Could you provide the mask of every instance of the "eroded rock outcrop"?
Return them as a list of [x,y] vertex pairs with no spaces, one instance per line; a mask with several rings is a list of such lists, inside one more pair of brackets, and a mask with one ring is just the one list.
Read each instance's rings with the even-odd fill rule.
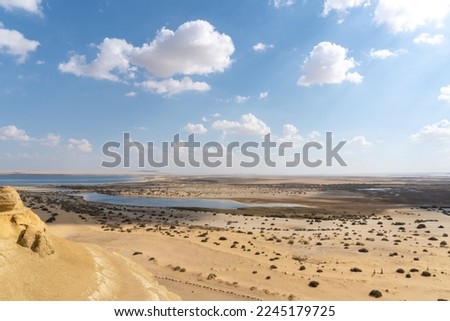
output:
[[0,301],[7,300],[55,300],[59,301],[72,300],[178,300],[179,298],[157,282],[152,274],[133,262],[117,254],[106,250],[97,245],[89,244],[82,244],[50,235],[44,222],[34,213],[24,206],[17,191],[10,187],[0,187]]
[[40,218],[29,209],[24,206],[17,191],[14,188],[6,186],[7,187],[0,187],[0,240],[9,240],[14,241],[18,244],[44,256],[54,254],[54,248],[46,234],[46,225],[40,219]]

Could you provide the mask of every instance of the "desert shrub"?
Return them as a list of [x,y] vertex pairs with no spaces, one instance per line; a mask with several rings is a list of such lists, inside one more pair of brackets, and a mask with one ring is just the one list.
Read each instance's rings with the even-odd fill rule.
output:
[[352,272],[356,272],[354,273],[358,272],[362,272],[362,270],[360,268],[354,267],[349,270]]
[[319,286],[319,282],[317,281],[310,281],[308,285],[310,287],[315,288]]
[[207,276],[207,280],[213,280],[218,276],[216,274],[212,273]]
[[370,297],[378,298],[382,297],[382,295],[381,291],[377,290],[371,290],[369,294]]

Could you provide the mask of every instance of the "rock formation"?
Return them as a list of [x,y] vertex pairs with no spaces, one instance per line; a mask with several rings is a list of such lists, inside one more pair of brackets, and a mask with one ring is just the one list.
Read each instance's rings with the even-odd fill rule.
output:
[[44,256],[53,254],[54,250],[53,246],[49,240],[46,233],[46,226],[37,215],[23,205],[19,195],[15,189],[10,187],[0,187],[0,240],[7,240],[14,241],[23,247],[31,249],[32,251]]
[[10,187],[0,187],[0,301],[7,300],[60,300],[179,300],[179,297],[157,283],[152,274],[140,266],[115,253],[110,252],[96,245],[76,243],[50,235],[47,231],[47,227],[36,214],[24,206],[17,191]]

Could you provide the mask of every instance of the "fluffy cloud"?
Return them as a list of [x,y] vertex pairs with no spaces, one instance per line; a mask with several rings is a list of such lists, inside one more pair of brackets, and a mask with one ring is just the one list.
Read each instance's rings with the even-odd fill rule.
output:
[[219,33],[215,29],[209,22],[201,20],[185,22],[175,31],[164,28],[159,31],[155,39],[149,44],[145,44],[140,48],[135,48],[133,55],[133,63],[146,68],[150,74],[162,77],[170,77],[177,74],[192,75],[203,75],[215,72],[222,72],[232,64],[231,56],[234,52],[234,46],[232,40],[228,35]]
[[77,139],[72,138],[68,139],[68,146],[67,146],[70,151],[75,152],[88,153],[92,151],[94,149],[93,148],[91,144],[88,140],[84,139]]
[[204,82],[198,82],[194,81],[189,77],[185,77],[180,80],[170,78],[159,81],[151,80],[145,81],[140,85],[144,88],[150,91],[169,96],[181,93],[187,91],[200,91],[198,92],[208,91],[210,88],[208,84]]
[[408,51],[405,50],[400,50],[392,51],[388,49],[382,49],[376,50],[372,48],[370,52],[370,57],[374,59],[385,59],[398,56],[398,55]]
[[303,137],[302,137],[298,134],[298,130],[294,125],[290,124],[284,124],[282,130],[283,136],[280,140],[280,141],[293,142],[298,142],[303,140]]
[[432,24],[441,27],[450,10],[450,0],[435,0],[431,1],[427,0],[379,0],[378,5],[375,11],[374,20],[377,24],[385,24],[394,33],[415,31],[418,27]]
[[96,58],[91,63],[86,63],[86,57],[82,55],[73,55],[68,62],[59,64],[59,70],[64,73],[71,73],[77,76],[91,77],[97,79],[104,79],[112,81],[119,81],[119,75],[123,75],[132,78],[134,74],[134,69],[130,65],[130,56],[134,47],[121,39],[115,39],[105,38],[102,43],[98,46],[99,52]]
[[214,122],[211,127],[212,129],[223,130],[224,134],[251,135],[264,135],[270,132],[270,128],[263,121],[259,119],[255,116],[252,113],[242,115],[238,121],[220,120]]
[[124,95],[127,97],[134,97],[138,94],[136,92],[132,91],[127,93]]
[[206,127],[202,124],[198,124],[188,123],[183,129],[190,133],[199,134],[203,134],[207,132],[208,131]]
[[411,139],[415,141],[425,140],[436,141],[450,141],[450,121],[446,119],[442,119],[442,120],[436,123],[422,127],[417,133],[411,135]]
[[372,48],[370,52],[370,57],[371,57],[375,59],[385,59],[387,58],[396,56],[397,55],[393,52],[387,49],[376,50]]
[[39,42],[37,41],[26,39],[23,34],[15,30],[5,29],[0,23],[0,53],[11,55],[17,58],[17,63],[24,63],[27,58],[29,53],[35,51],[38,46],[39,46]]
[[269,44],[269,45],[259,42],[252,47],[254,51],[259,52],[263,52],[274,47],[272,44]]
[[446,101],[450,103],[450,85],[448,85],[448,86],[440,88],[440,95],[438,97],[439,101],[440,100]]
[[219,33],[209,22],[200,20],[186,22],[173,31],[163,27],[157,34],[154,40],[139,47],[135,47],[122,39],[113,39],[107,38],[98,46],[99,52],[96,58],[88,63],[84,55],[72,55],[68,61],[59,65],[59,71],[67,73],[71,73],[75,75],[115,81],[122,81],[135,78],[139,68],[145,69],[151,79],[140,84],[153,92],[169,95],[183,92],[189,90],[204,91],[209,89],[209,85],[203,82],[194,82],[190,77],[185,77],[179,80],[173,77],[178,76],[205,75],[218,72],[222,72],[230,66],[232,62],[231,56],[234,52],[234,46],[232,40],[228,35]]
[[295,2],[295,0],[271,0],[270,4],[271,3],[276,8],[287,7],[293,5]]
[[437,45],[442,44],[445,39],[444,35],[442,34],[430,35],[432,34],[426,33],[422,33],[415,37],[414,39],[414,43],[417,44],[422,44]]
[[39,143],[44,146],[53,147],[55,147],[59,145],[61,141],[61,137],[60,135],[56,135],[52,133],[49,133],[45,138],[39,139]]
[[333,10],[340,12],[346,13],[348,9],[351,9],[357,7],[370,5],[370,0],[325,0],[324,5],[323,12],[323,16],[326,16]]
[[19,9],[27,11],[31,13],[37,14],[41,14],[40,6],[41,2],[41,0],[0,0],[0,6],[6,9],[7,10]]
[[15,141],[19,141],[23,142],[32,140],[31,139],[31,137],[27,135],[25,131],[16,127],[17,126],[11,125],[7,125],[9,126],[1,127],[0,130],[0,141],[8,141],[6,140]]
[[349,71],[357,66],[357,64],[353,58],[347,56],[348,50],[340,45],[328,42],[322,42],[315,46],[303,63],[302,68],[303,73],[298,81],[298,85],[303,86],[330,84],[338,84],[347,81],[354,83],[360,83],[363,78],[359,73]]
[[[33,142],[42,146],[51,147],[53,148],[59,146],[62,140],[61,136],[51,133],[47,134],[44,138],[38,138],[32,137],[27,134],[25,130],[17,128],[15,125],[8,125],[0,128],[0,141],[32,142]],[[69,138],[67,148],[72,151],[88,152],[92,151],[92,145],[85,139],[78,140]]]
[[371,147],[373,144],[366,139],[365,136],[356,136],[349,140],[349,144],[357,147],[366,148]]

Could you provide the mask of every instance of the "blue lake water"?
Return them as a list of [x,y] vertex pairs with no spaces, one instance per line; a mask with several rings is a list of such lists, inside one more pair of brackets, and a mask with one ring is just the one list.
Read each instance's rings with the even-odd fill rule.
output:
[[82,193],[78,194],[75,194],[83,197],[86,201],[110,204],[115,205],[126,205],[152,207],[181,207],[179,208],[188,207],[204,208],[225,209],[234,209],[248,207],[307,207],[298,204],[278,203],[267,203],[257,204],[245,203],[232,200],[220,199],[204,199],[182,198],[143,197],[124,196],[116,195],[110,195],[95,193]]
[[0,185],[19,186],[28,186],[51,185],[89,185],[96,184],[115,183],[132,181],[136,180],[137,176],[125,175],[81,175],[59,174],[22,174],[19,173],[15,174],[0,174]]

